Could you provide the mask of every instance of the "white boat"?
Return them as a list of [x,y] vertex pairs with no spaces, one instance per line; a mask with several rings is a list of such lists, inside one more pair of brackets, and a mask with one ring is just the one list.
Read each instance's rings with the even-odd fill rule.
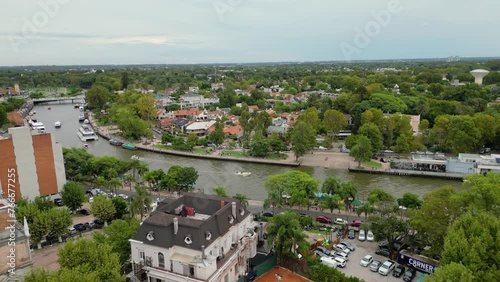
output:
[[235,174],[242,176],[247,176],[251,175],[251,172],[248,172],[240,171]]
[[134,155],[130,158],[133,160],[138,160],[141,158],[139,156],[135,155]]
[[79,137],[83,142],[91,140],[98,140],[98,136],[97,135],[90,126],[86,125],[82,125],[79,129],[77,133]]
[[83,143],[83,147],[86,149],[90,148],[89,147],[89,145],[85,143],[84,145]]
[[55,125],[56,128],[60,128],[61,126],[61,122],[60,121],[56,121],[54,125]]
[[84,111],[84,107],[82,106],[80,106],[79,109],[80,111]]
[[82,122],[85,120],[85,115],[84,114],[80,114],[78,117],[79,121]]
[[84,122],[85,124],[89,124],[91,122],[87,119],[85,119]]

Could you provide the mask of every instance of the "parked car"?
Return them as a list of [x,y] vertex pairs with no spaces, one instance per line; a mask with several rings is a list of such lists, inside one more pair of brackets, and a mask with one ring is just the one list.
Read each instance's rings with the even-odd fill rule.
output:
[[386,276],[394,269],[396,263],[395,262],[391,260],[387,260],[380,266],[379,271],[378,269],[379,274]]
[[362,221],[360,220],[354,220],[351,224],[351,226],[356,227],[360,227],[362,223]]
[[379,249],[375,251],[375,254],[380,255],[385,257],[389,257],[391,253],[391,252],[385,249]]
[[319,257],[321,258],[326,257],[331,257],[329,256],[323,252],[317,249],[316,248],[313,252]]
[[264,211],[262,214],[263,217],[272,217],[274,216],[274,212],[270,211]]
[[374,272],[377,272],[380,267],[382,263],[380,262],[381,261],[375,260],[370,264],[369,269]]
[[94,228],[98,229],[103,228],[104,224],[105,223],[101,221],[97,219],[93,221],[94,225]]
[[80,224],[76,224],[72,227],[77,231],[82,232],[86,230],[87,229],[83,223],[78,223]]
[[350,241],[342,240],[339,244],[345,245],[351,252],[354,251],[355,251],[355,245],[349,242]]
[[84,226],[89,230],[93,229],[95,227],[95,223],[92,221],[90,222],[84,223]]
[[361,241],[365,241],[366,237],[365,239],[365,232],[364,230],[360,230],[358,236],[358,240]]
[[77,233],[76,229],[74,227],[70,227],[69,229],[68,227],[68,235],[73,235]]
[[330,251],[324,247],[323,246],[319,246],[314,249],[318,251],[319,251],[329,256],[333,256],[332,255],[331,251]]
[[60,207],[64,206],[64,204],[62,200],[62,198],[56,198],[58,199],[54,199],[54,203],[55,205]]
[[335,224],[339,224],[342,225],[347,224],[347,221],[342,219],[343,218],[336,218],[335,220]]
[[78,214],[79,213],[83,215],[90,215],[90,211],[87,209],[83,208],[83,209],[78,210]]
[[406,282],[412,281],[416,274],[416,270],[410,267],[408,267],[406,271],[403,275],[403,280]]
[[344,252],[340,251],[335,251],[333,254],[334,257],[340,257],[347,261],[349,260],[348,258],[348,254]]
[[370,265],[373,261],[373,257],[370,255],[366,255],[362,258],[364,259],[361,259],[360,264],[361,266],[366,267]]
[[402,276],[405,271],[405,267],[402,265],[397,265],[394,269],[392,274],[393,276],[398,278]]
[[329,224],[333,223],[332,222],[332,219],[325,216],[322,216],[320,215],[316,217],[316,221],[320,223]]
[[127,195],[123,194],[118,194],[118,197],[120,197],[126,200],[129,198]]
[[366,239],[367,241],[372,242],[374,241],[374,235],[372,231],[368,231],[366,235]]
[[350,229],[348,233],[348,238],[351,239],[355,239],[355,231],[354,229]]
[[333,258],[329,257],[321,257],[320,259],[322,263],[330,267],[335,268],[338,266],[339,266],[339,262]]
[[346,246],[342,244],[336,244],[338,245],[334,245],[333,248],[335,251],[339,251],[344,252],[348,254],[350,253],[350,249]]
[[338,262],[338,266],[342,268],[344,268],[345,267],[347,262],[346,261],[346,260],[340,257],[335,257],[334,260]]

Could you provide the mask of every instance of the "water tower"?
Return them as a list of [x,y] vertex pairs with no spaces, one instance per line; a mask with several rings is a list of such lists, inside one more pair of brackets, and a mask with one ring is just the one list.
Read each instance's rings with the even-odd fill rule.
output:
[[482,85],[483,83],[483,79],[489,72],[489,71],[482,69],[477,69],[470,72],[475,78],[475,83]]

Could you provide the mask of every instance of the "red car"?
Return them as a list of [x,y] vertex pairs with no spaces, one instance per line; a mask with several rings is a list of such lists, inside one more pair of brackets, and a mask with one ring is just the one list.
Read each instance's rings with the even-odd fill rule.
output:
[[316,219],[317,222],[322,223],[330,224],[332,223],[332,219],[324,216],[319,215],[321,216],[317,216]]
[[356,227],[361,227],[359,226],[363,223],[362,222],[361,220],[354,220],[353,222],[352,220],[351,226]]

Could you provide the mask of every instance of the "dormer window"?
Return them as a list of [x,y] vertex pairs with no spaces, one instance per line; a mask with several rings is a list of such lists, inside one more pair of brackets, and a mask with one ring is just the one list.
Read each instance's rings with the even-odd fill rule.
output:
[[211,232],[207,231],[205,234],[205,237],[207,241],[210,241],[211,240],[211,236],[212,236]]
[[245,210],[242,208],[241,209],[240,207],[239,212],[242,217],[245,213]]
[[154,233],[155,232],[152,231],[148,232],[146,237],[148,241],[150,241],[154,240]]
[[234,217],[233,216],[229,216],[228,219],[230,224],[233,224],[234,222]]
[[185,237],[184,242],[189,245],[192,244],[193,241],[192,240],[191,234],[189,234]]

